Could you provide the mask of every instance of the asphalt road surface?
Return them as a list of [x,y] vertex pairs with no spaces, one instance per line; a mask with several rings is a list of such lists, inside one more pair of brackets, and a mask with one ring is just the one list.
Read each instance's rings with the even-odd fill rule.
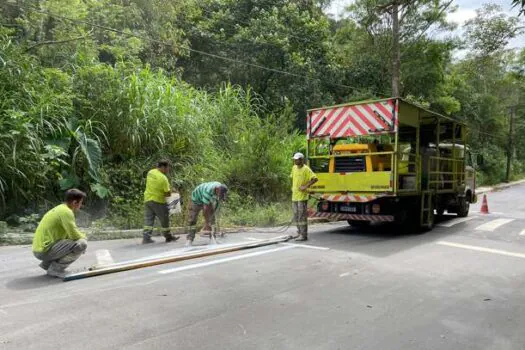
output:
[[[517,186],[506,190],[489,194],[490,215],[477,214],[478,204],[466,220],[446,215],[433,231],[422,235],[404,234],[389,227],[381,227],[361,231],[352,229],[345,223],[311,225],[311,240],[305,244],[281,244],[201,259],[67,282],[47,277],[39,268],[29,246],[0,247],[0,349],[363,349],[525,349],[525,201],[525,186]],[[90,243],[87,254],[72,266],[73,270],[87,267],[97,262],[118,261],[182,250],[183,243],[141,246],[139,239]],[[229,235],[221,244],[276,237],[283,233],[266,231]]]

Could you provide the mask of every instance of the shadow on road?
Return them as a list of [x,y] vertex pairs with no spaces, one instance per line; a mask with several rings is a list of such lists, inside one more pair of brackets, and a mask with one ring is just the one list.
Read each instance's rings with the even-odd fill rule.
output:
[[56,284],[63,283],[62,279],[55,278],[45,275],[36,276],[24,277],[11,280],[6,284],[7,289],[16,290],[25,290],[36,289],[45,287]]
[[[384,257],[425,244],[440,240],[447,236],[454,234],[450,229],[446,230],[441,227],[435,227],[432,231],[424,232],[418,232],[410,231],[394,225],[386,224],[374,225],[356,228],[350,226],[342,222],[338,223],[334,223],[332,228],[325,226],[321,229],[313,229],[310,235],[310,244],[317,245],[343,251],[354,252],[376,257]],[[448,221],[457,217],[454,215],[445,215],[436,220],[436,224]]]

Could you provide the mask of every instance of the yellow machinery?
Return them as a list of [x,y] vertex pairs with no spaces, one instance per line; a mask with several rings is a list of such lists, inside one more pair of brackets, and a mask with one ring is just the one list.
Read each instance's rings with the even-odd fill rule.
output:
[[401,99],[391,99],[360,102],[309,110],[307,122],[308,154],[309,164],[320,180],[311,188],[312,195],[319,199],[314,216],[345,220],[352,224],[371,222],[382,222],[413,223],[429,229],[433,226],[435,214],[443,214],[445,210],[463,216],[468,215],[469,204],[476,201],[474,175],[474,169],[467,165],[468,159],[465,143],[467,130],[464,124],[420,107]]

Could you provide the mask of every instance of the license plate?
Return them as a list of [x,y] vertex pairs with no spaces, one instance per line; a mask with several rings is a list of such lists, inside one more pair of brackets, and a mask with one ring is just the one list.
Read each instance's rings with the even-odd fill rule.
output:
[[345,212],[356,213],[357,211],[357,207],[355,206],[348,206],[344,205],[346,206],[340,206],[340,211]]

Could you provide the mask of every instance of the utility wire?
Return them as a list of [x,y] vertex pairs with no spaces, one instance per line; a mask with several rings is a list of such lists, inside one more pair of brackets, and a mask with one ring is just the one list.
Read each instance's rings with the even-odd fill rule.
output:
[[[19,7],[25,8],[26,10],[45,15],[51,17],[68,21],[72,23],[87,25],[96,28],[126,36],[133,37],[146,41],[152,42],[170,47],[175,47],[181,50],[185,50],[205,56],[218,59],[229,62],[243,65],[271,72],[303,79],[309,81],[319,81],[320,83],[352,90],[363,91],[365,89],[343,84],[314,79],[308,76],[269,67],[236,59],[221,55],[211,53],[204,51],[182,46],[178,44],[170,43],[136,34],[127,32],[110,27],[93,23],[88,21],[80,20],[38,9],[32,6],[19,5]],[[370,92],[379,93],[376,91],[372,91]],[[381,95],[386,96],[386,94],[378,94]]]
[[[160,44],[171,47],[176,47],[180,49],[206,56],[252,67],[271,72],[312,81],[316,80],[307,76],[282,70],[268,67],[253,63],[251,63],[221,55],[219,55],[167,42],[127,32],[110,27],[93,23],[88,21],[80,20],[41,10],[32,6],[17,5],[30,11],[51,17],[68,21],[72,23],[82,24],[123,35],[137,38],[143,40]],[[336,86],[359,91],[365,90],[365,89],[343,84],[326,82],[322,82],[329,85]],[[479,130],[474,130],[474,131],[503,140],[506,140],[506,136],[493,134]],[[377,91],[371,90],[367,90],[377,94]],[[378,95],[388,95],[379,93]],[[446,7],[450,6],[449,2]],[[13,4],[7,4],[9,5],[16,6]]]

